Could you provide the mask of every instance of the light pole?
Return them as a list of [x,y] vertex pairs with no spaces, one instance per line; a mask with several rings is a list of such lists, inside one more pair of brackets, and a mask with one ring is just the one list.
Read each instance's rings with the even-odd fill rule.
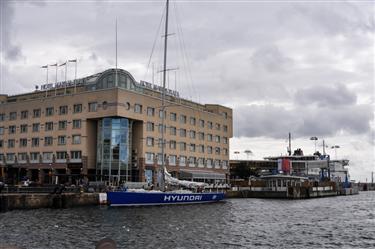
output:
[[253,152],[250,150],[245,150],[244,152],[247,156],[247,160],[248,160],[250,155],[253,155]]
[[337,161],[337,149],[341,147],[339,145],[335,145],[330,148],[335,150],[335,158]]
[[314,136],[315,137],[311,137],[310,140],[314,140],[315,148],[314,154],[317,150],[316,149],[316,145],[318,138]]
[[236,160],[238,160],[238,156],[240,153],[239,151],[234,151],[234,154],[238,155],[236,157]]

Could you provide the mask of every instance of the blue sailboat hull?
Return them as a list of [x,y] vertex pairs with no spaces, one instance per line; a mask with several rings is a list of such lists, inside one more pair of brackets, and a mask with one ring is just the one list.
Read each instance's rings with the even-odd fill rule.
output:
[[122,191],[117,192],[107,192],[107,200],[110,206],[135,206],[158,205],[183,204],[203,203],[216,202],[220,201],[224,199],[224,193],[213,192],[211,193],[182,193],[148,192],[132,192]]

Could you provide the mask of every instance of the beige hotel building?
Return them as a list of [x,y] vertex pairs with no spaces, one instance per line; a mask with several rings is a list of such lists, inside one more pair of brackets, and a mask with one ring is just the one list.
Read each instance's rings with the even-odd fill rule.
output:
[[[136,82],[130,73],[121,69],[110,69],[103,72],[73,81],[44,85],[32,92],[13,96],[0,95],[0,180],[9,183],[17,183],[26,178],[39,183],[74,183],[80,179],[87,179],[91,181],[101,181],[122,182],[126,181],[155,183],[158,168],[162,161],[161,148],[161,132],[164,132],[165,160],[168,171],[174,176],[180,179],[218,183],[226,182],[229,177],[229,140],[232,136],[232,109],[214,104],[200,104],[179,97],[178,93],[167,89],[165,113],[161,112],[161,87],[145,82]],[[165,124],[162,128],[162,115],[165,115]]]

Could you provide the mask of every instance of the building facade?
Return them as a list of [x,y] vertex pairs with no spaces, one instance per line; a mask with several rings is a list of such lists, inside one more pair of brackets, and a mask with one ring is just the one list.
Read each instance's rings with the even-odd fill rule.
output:
[[[0,95],[0,179],[14,184],[25,178],[42,183],[73,182],[85,178],[94,181],[122,182],[127,181],[146,181],[155,183],[157,171],[162,161],[161,148],[164,144],[164,157],[168,171],[178,178],[198,181],[215,182],[225,182],[229,174],[229,140],[232,136],[232,109],[220,105],[208,104],[203,105],[179,97],[178,93],[166,89],[166,106],[164,114],[161,110],[161,87],[145,82],[136,82],[130,73],[124,70],[109,69],[103,72],[73,81],[44,85],[39,89],[29,93],[14,96]],[[164,127],[161,126],[163,114],[165,118]],[[161,140],[161,132],[164,132],[164,141]]]

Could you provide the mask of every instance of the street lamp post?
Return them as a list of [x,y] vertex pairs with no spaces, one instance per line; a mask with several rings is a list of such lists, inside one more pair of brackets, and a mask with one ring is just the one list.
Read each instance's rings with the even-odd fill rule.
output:
[[247,156],[247,160],[248,160],[250,155],[253,155],[253,152],[250,150],[245,150],[244,152]]
[[240,153],[239,151],[234,151],[234,154],[238,155],[236,157],[236,160],[238,160],[238,156]]
[[315,148],[314,154],[317,150],[316,149],[316,145],[318,138],[314,136],[315,137],[311,137],[310,140],[314,140]]

